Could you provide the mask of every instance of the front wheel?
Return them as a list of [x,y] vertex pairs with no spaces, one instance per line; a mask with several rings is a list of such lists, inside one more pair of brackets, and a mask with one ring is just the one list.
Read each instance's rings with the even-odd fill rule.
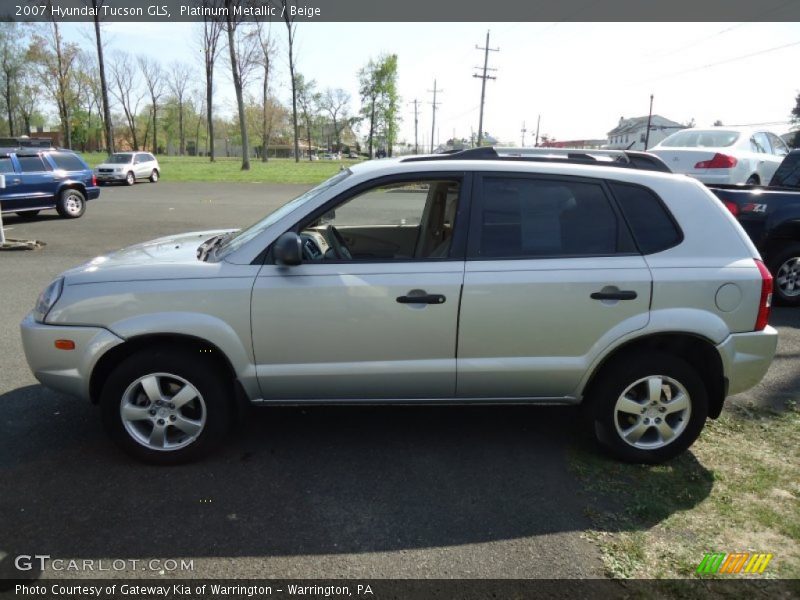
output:
[[60,195],[56,207],[58,213],[61,217],[68,218],[79,218],[84,214],[86,207],[86,201],[84,196],[79,190],[73,189],[65,189]]
[[126,184],[129,186],[133,186],[135,183],[135,176],[133,172],[128,172],[126,176]]
[[223,376],[213,363],[188,353],[166,349],[152,349],[133,355],[124,361],[112,372],[103,388],[100,401],[105,429],[109,435],[125,452],[142,461],[157,464],[176,464],[196,459],[212,450],[223,438],[230,422],[231,404]]
[[795,243],[788,245],[768,260],[768,267],[774,278],[774,291],[776,302],[788,306],[800,306],[800,244]]
[[655,464],[671,459],[686,450],[698,437],[706,421],[708,410],[708,396],[704,383],[696,371],[684,360],[669,354],[652,353],[639,356],[630,355],[607,366],[590,392],[591,411],[596,439],[616,457],[627,462]]

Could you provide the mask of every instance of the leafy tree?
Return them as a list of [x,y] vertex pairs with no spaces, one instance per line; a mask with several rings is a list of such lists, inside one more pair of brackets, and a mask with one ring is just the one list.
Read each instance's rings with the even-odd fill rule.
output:
[[383,126],[385,140],[387,144],[389,155],[396,136],[398,121],[398,113],[399,97],[397,93],[397,55],[383,55],[376,61],[371,59],[366,66],[359,71],[359,90],[362,102],[361,114],[369,124],[368,137],[368,150],[370,157],[374,156],[374,140],[379,127]]
[[23,53],[18,40],[18,31],[15,23],[0,23],[0,79],[0,85],[7,118],[7,125],[10,137],[15,136],[15,120],[14,115],[17,102],[17,89],[23,66]]
[[[795,105],[792,109],[791,114],[791,121],[793,125],[798,126],[800,125],[800,92],[795,99]],[[800,147],[800,128],[796,131],[792,142],[792,146],[796,148]]]
[[301,73],[296,73],[295,78],[295,87],[297,95],[297,101],[300,107],[305,124],[307,143],[307,147],[309,160],[311,160],[312,132],[312,124],[315,120],[318,113],[319,99],[319,95],[316,91],[316,82],[312,80],[307,81]]

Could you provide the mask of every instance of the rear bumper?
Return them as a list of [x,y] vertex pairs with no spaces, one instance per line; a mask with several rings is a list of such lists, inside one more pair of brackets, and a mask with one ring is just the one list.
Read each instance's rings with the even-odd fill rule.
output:
[[723,362],[724,375],[728,382],[728,395],[733,395],[744,391],[758,384],[767,372],[776,351],[778,338],[777,332],[772,326],[767,326],[764,331],[734,334],[731,335],[717,347]]
[[[34,320],[32,314],[28,314],[20,324],[21,334],[25,355],[30,368],[37,380],[47,387],[71,395],[86,399],[90,398],[89,388],[90,378],[95,365],[101,356],[111,348],[125,341],[104,328],[94,327],[59,326],[39,323]],[[55,348],[54,341],[60,339],[67,339],[75,342],[75,348],[71,350],[62,350]]]
[[86,188],[86,192],[87,200],[91,200],[96,199],[100,196],[100,190],[99,186],[90,186]]

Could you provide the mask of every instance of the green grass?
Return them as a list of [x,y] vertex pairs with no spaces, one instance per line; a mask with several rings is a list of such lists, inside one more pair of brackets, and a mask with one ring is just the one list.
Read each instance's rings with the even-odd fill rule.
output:
[[[358,162],[351,160],[334,161],[328,160],[310,161],[306,160],[297,163],[292,159],[271,159],[265,164],[257,158],[251,158],[251,167],[249,171],[241,171],[241,158],[219,158],[212,164],[207,157],[192,157],[164,156],[158,155],[160,165],[162,181],[199,182],[234,182],[257,183],[298,184],[314,185],[321,182],[338,172],[342,166],[347,167]],[[84,153],[83,157],[91,167],[95,167],[107,157],[102,153]]]
[[[594,527],[584,535],[600,547],[607,575],[620,578],[692,579],[698,577],[695,571],[706,552],[767,552],[775,555],[763,575],[714,575],[718,578],[800,578],[800,413],[791,405],[786,412],[778,413],[753,408],[731,407],[716,421],[709,421],[701,437],[688,452],[664,465],[648,466],[623,464],[598,455],[592,448],[574,448],[571,454],[570,466],[581,480],[587,495],[586,512]],[[664,594],[669,597],[674,583],[664,582]]]

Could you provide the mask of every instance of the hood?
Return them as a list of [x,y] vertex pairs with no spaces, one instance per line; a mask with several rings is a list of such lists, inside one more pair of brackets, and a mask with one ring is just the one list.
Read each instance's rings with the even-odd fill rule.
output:
[[132,163],[120,163],[104,162],[93,167],[96,169],[105,168],[105,169],[124,168],[131,166]]
[[[162,237],[146,242],[127,247],[95,258],[88,262],[64,273],[67,284],[78,283],[131,279],[195,276],[192,267],[201,267],[208,264],[197,260],[197,249],[205,241],[217,235],[236,230],[225,229],[194,232]],[[185,275],[176,268],[182,265],[188,268],[183,270]]]

